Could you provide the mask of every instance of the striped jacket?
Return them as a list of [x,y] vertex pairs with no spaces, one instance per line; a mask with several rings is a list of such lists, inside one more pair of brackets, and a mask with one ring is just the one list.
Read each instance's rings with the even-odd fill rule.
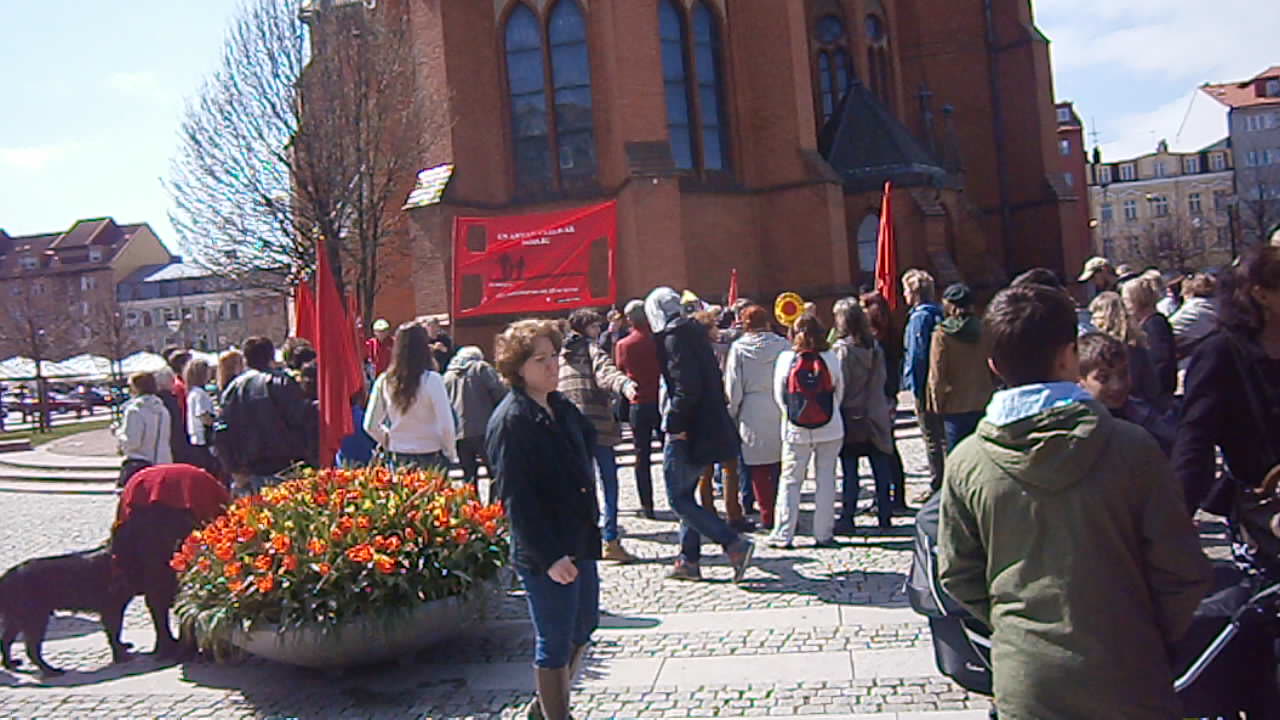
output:
[[567,338],[562,349],[558,391],[576,405],[592,423],[597,433],[598,445],[611,446],[618,444],[621,439],[621,431],[611,412],[610,402],[614,393],[622,393],[636,384],[617,368],[606,352],[584,335],[572,332]]

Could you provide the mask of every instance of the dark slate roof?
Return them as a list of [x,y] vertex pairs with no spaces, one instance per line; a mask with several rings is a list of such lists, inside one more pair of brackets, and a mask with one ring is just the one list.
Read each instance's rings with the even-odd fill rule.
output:
[[825,159],[839,174],[846,190],[857,191],[880,189],[886,180],[893,180],[898,187],[907,187],[945,184],[948,174],[928,152],[864,84],[855,81],[820,134],[819,149]]

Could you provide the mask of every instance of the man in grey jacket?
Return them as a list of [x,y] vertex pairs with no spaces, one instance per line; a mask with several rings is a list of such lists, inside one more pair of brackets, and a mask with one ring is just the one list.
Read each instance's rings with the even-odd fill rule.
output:
[[493,411],[506,394],[506,389],[496,371],[484,358],[481,347],[467,346],[459,349],[450,361],[442,379],[453,410],[457,432],[457,453],[467,482],[475,485],[478,480],[480,463],[488,464],[484,450],[486,426]]

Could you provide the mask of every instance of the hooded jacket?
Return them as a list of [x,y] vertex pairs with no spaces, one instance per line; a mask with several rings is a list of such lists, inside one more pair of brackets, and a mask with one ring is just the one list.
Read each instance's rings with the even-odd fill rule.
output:
[[[1168,656],[1171,646],[1186,630],[1209,581],[1210,569],[1161,449],[1143,429],[1114,418],[1088,395],[1055,394],[1054,385],[1018,387],[998,394],[976,432],[959,444],[947,459],[939,532],[940,579],[944,589],[992,630],[996,706],[1001,718],[1042,720],[1087,718],[1168,719],[1179,717]],[[1021,394],[1030,402],[1003,402]],[[1010,406],[1022,409],[1009,417]]]
[[451,360],[444,374],[443,380],[447,394],[457,419],[457,440],[471,438],[482,439],[489,419],[498,404],[506,394],[506,389],[496,371],[484,358],[479,347],[467,346],[459,349]]
[[705,326],[683,315],[679,296],[670,288],[660,287],[651,292],[645,302],[645,310],[657,344],[659,364],[665,388],[663,428],[669,435],[688,433],[688,464],[705,465],[737,457],[740,443],[734,424],[727,411],[723,379]]
[[[943,318],[943,312],[936,303],[921,303],[911,308],[904,333],[902,380],[901,389],[911,391],[918,401],[924,400],[927,389],[931,341],[935,327]],[[922,406],[922,402],[917,402],[917,406]]]
[[770,331],[747,333],[732,343],[726,360],[725,380],[728,396],[728,410],[736,425],[742,444],[742,457],[746,465],[765,465],[781,462],[782,441],[781,436],[782,412],[773,397],[772,386],[775,361],[782,352],[790,348],[790,344],[782,337]]
[[994,389],[988,362],[989,346],[982,332],[982,320],[972,315],[947,317],[935,327],[930,345],[926,407],[929,412],[946,415],[983,411],[991,397]]
[[621,431],[612,413],[610,405],[613,394],[635,387],[635,383],[615,366],[608,353],[584,335],[572,332],[566,339],[561,351],[558,391],[575,404],[591,422],[595,429],[598,445],[611,447],[621,442]]

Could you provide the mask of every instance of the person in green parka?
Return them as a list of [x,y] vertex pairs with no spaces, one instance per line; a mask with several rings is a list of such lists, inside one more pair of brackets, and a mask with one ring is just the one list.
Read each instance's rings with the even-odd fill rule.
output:
[[1142,428],[1114,418],[1079,385],[1075,308],[1066,294],[1057,289],[1031,285],[1003,290],[988,308],[984,324],[991,346],[991,367],[1010,388],[994,395],[976,432],[961,442],[947,459],[939,529],[940,580],[944,589],[992,629],[994,698],[1000,720],[1036,720],[1113,718],[1167,720],[1180,717],[1169,650],[1187,629],[1210,580],[1210,569],[1168,463],[1156,442]]

